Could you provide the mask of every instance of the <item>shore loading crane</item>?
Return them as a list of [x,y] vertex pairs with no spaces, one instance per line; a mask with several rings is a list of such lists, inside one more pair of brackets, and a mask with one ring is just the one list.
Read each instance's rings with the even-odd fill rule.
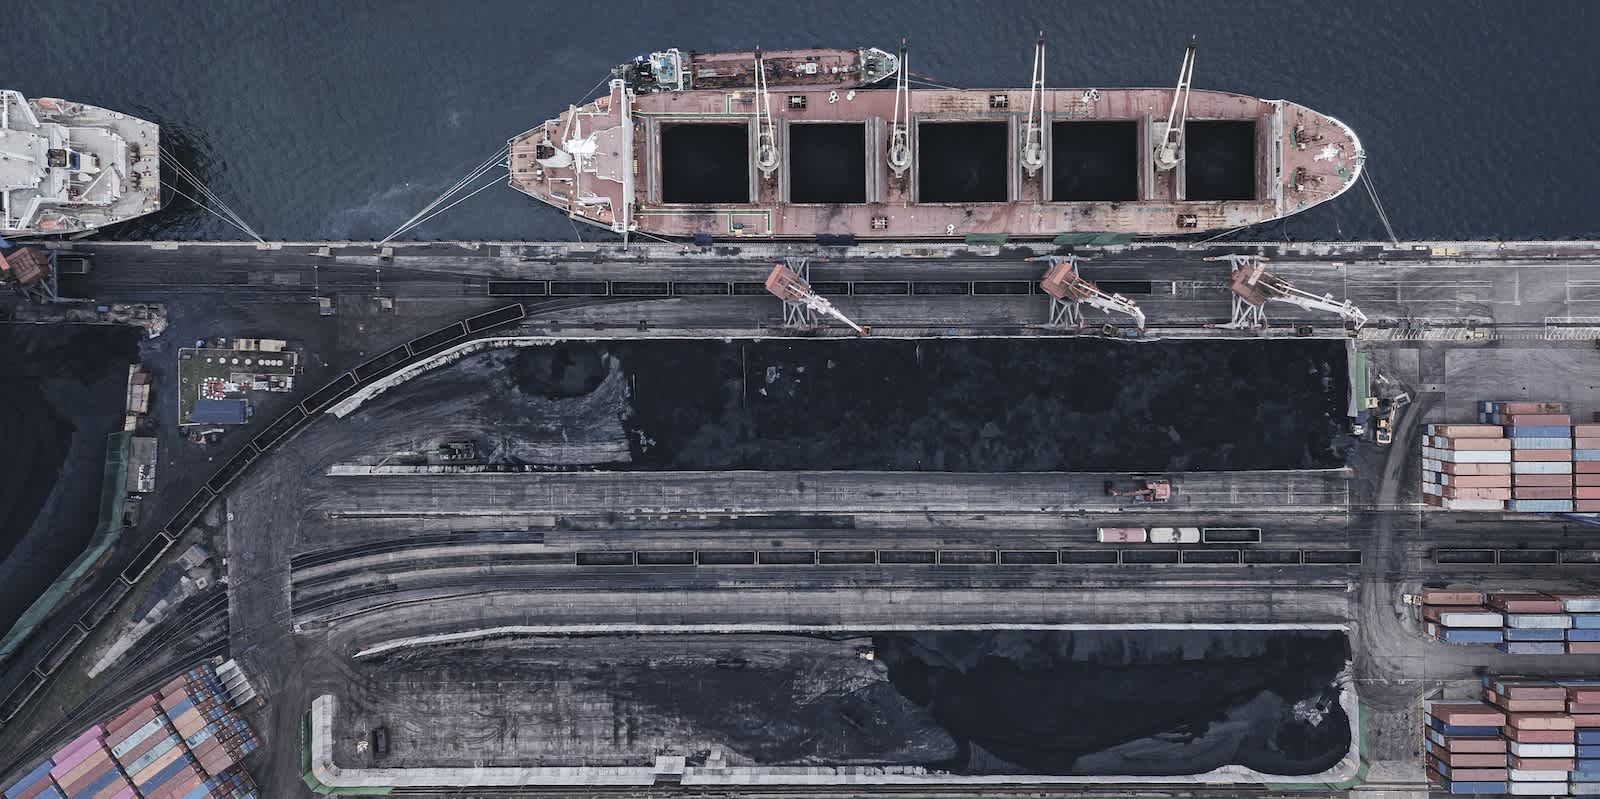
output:
[[821,327],[818,316],[827,316],[836,319],[849,327],[861,336],[869,335],[871,329],[859,325],[842,313],[829,301],[812,290],[809,279],[809,258],[786,258],[784,262],[775,263],[765,282],[766,290],[784,302],[784,326],[797,330],[813,331]]
[[1231,322],[1218,326],[1225,329],[1257,329],[1267,327],[1267,322],[1264,307],[1268,301],[1276,301],[1315,311],[1323,311],[1336,314],[1359,330],[1368,320],[1365,314],[1352,302],[1335,300],[1331,294],[1320,296],[1299,289],[1286,280],[1266,271],[1265,264],[1268,259],[1262,256],[1230,254],[1221,256],[1205,257],[1205,261],[1225,261],[1231,264],[1232,271],[1228,287],[1234,293]]
[[1040,283],[1041,289],[1052,298],[1049,325],[1053,327],[1073,326],[1081,330],[1085,326],[1080,306],[1085,304],[1105,312],[1125,314],[1133,318],[1138,330],[1144,331],[1146,318],[1137,305],[1122,295],[1104,292],[1092,282],[1085,279],[1078,273],[1078,256],[1050,256],[1028,258],[1029,261],[1043,261],[1049,265]]

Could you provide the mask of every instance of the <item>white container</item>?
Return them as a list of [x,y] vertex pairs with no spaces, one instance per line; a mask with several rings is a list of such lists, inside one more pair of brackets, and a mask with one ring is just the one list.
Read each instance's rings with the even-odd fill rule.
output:
[[1505,615],[1506,621],[1506,626],[1514,628],[1535,629],[1569,629],[1572,625],[1572,618],[1565,614],[1513,614],[1509,613]]
[[1446,499],[1443,503],[1443,508],[1447,510],[1488,511],[1505,510],[1505,501],[1501,500]]
[[1179,543],[1200,543],[1202,534],[1201,528],[1197,527],[1178,527],[1179,535]]
[[1519,795],[1562,796],[1568,794],[1566,781],[1536,782],[1513,781],[1508,783],[1511,795]]
[[1451,612],[1440,614],[1440,623],[1444,626],[1450,628],[1498,628],[1504,625],[1503,614],[1496,612]]
[[1568,461],[1545,461],[1539,462],[1530,461],[1526,462],[1512,462],[1512,474],[1572,474],[1572,463]]
[[1522,782],[1547,782],[1564,785],[1568,774],[1564,771],[1510,769],[1509,774],[1511,780]]
[[1423,470],[1430,472],[1443,472],[1443,462],[1435,458],[1424,457],[1423,464]]
[[1576,746],[1572,744],[1530,743],[1521,743],[1513,741],[1508,743],[1511,754],[1526,758],[1576,758]]
[[1425,494],[1429,494],[1437,496],[1443,496],[1442,486],[1440,484],[1432,483],[1422,483],[1422,489]]

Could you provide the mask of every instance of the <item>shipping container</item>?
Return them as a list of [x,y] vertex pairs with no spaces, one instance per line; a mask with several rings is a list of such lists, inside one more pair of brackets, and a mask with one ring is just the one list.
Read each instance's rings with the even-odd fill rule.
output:
[[1573,450],[1572,457],[1573,461],[1588,462],[1595,462],[1600,461],[1600,449],[1587,448]]
[[1575,472],[1581,474],[1600,474],[1600,461],[1592,460],[1580,460],[1573,463],[1572,467]]
[[1600,745],[1600,730],[1579,730],[1576,734],[1576,743],[1579,745]]
[[1600,629],[1588,628],[1574,628],[1566,630],[1566,636],[1565,640],[1587,642],[1600,642]]
[[1548,743],[1523,743],[1514,741],[1509,743],[1509,751],[1512,758],[1529,759],[1545,759],[1560,758],[1573,759],[1576,755],[1576,745],[1571,743],[1552,744]]
[[1492,754],[1482,754],[1453,752],[1430,740],[1427,744],[1428,754],[1434,759],[1452,768],[1471,768],[1504,767],[1508,763],[1506,755],[1502,753]]
[[[1458,475],[1438,474],[1432,481],[1442,486],[1460,488],[1510,488],[1514,485],[1512,475]],[[1570,478],[1566,481],[1570,484]]]
[[1582,423],[1572,425],[1574,437],[1591,437],[1600,438],[1600,423]]
[[103,749],[93,749],[87,758],[58,775],[52,775],[58,784],[67,787],[84,776],[102,769],[113,761]]
[[1513,440],[1509,438],[1459,438],[1435,437],[1428,443],[1432,448],[1460,451],[1508,451],[1512,448]]
[[1511,463],[1516,460],[1514,451],[1460,451],[1431,448],[1424,448],[1423,457],[1447,463],[1460,464],[1472,464]]
[[1572,426],[1572,421],[1570,415],[1562,414],[1518,413],[1501,410],[1501,416],[1511,419],[1504,424],[1508,427],[1555,426],[1570,430]]
[[42,781],[48,781],[52,763],[48,760],[36,767],[25,775],[4,792],[5,799],[17,799],[23,795],[25,791],[36,786]]
[[1566,651],[1571,654],[1600,654],[1600,642],[1575,642],[1569,641],[1566,646]]
[[1453,769],[1443,764],[1435,762],[1435,768],[1442,775],[1448,779],[1472,782],[1479,781],[1495,781],[1504,780],[1509,777],[1509,770],[1503,767],[1497,769],[1461,768]]
[[1496,645],[1502,652],[1515,655],[1544,655],[1563,654],[1567,652],[1565,643],[1549,642],[1509,642]]
[[1475,511],[1489,511],[1504,510],[1507,501],[1497,500],[1447,499],[1439,499],[1438,506],[1448,510]]
[[[1519,425],[1507,427],[1507,440],[1511,440],[1513,449],[1525,447],[1534,448],[1571,449],[1573,439],[1570,427],[1564,426],[1548,426]],[[1560,440],[1565,443],[1555,444],[1544,446],[1524,442],[1530,439]]]
[[1436,620],[1442,625],[1449,628],[1501,628],[1504,624],[1504,614],[1490,611],[1458,610],[1452,609],[1448,612],[1441,612]]
[[1600,499],[1600,486],[1586,486],[1582,487],[1574,487],[1573,492],[1575,498],[1582,500],[1591,500]]
[[[1509,500],[1514,498],[1513,490],[1509,488],[1459,488],[1447,486],[1440,492],[1445,498],[1467,500]],[[1570,498],[1571,489],[1565,489],[1566,493],[1562,498]]]
[[[1576,761],[1573,755],[1540,757],[1512,754],[1509,761],[1512,768],[1527,770],[1570,771],[1576,768]],[[1566,749],[1570,752],[1575,752],[1575,746],[1567,745]]]
[[1573,451],[1569,449],[1519,449],[1511,451],[1511,459],[1513,463],[1524,462],[1570,462],[1573,458]]
[[1500,425],[1484,424],[1428,424],[1425,429],[1428,434],[1453,438],[1495,438],[1503,436],[1503,429]]
[[[1510,613],[1521,614],[1557,614],[1563,612],[1564,606],[1561,600],[1540,593],[1525,593],[1497,592],[1488,594],[1487,599],[1488,606]],[[1522,681],[1504,680],[1499,683],[1508,686],[1517,684]],[[1508,696],[1513,695],[1506,691],[1500,691]]]
[[113,749],[128,738],[142,733],[147,734],[153,722],[159,724],[159,709],[153,706],[141,711],[121,727],[109,730],[105,745]]
[[[1510,699],[1490,691],[1486,691],[1485,698],[1496,706],[1504,710],[1514,712],[1557,712],[1566,710],[1566,704],[1563,700],[1555,699],[1544,700],[1524,699]],[[1506,630],[1507,640],[1513,640],[1512,633],[1550,635],[1552,631],[1546,630]],[[1514,640],[1530,640],[1519,637]],[[1538,640],[1552,640],[1547,638]]]
[[1574,500],[1537,499],[1523,500],[1512,499],[1508,504],[1508,510],[1521,513],[1569,513],[1574,511]]
[[91,757],[98,751],[104,751],[102,746],[97,742],[88,746],[81,746],[74,752],[58,761],[52,761],[55,765],[49,768],[51,775],[56,778],[63,777]]
[[104,739],[106,731],[104,725],[96,724],[86,730],[50,757],[51,761],[58,764],[70,756],[90,747],[99,745],[100,741]]
[[91,798],[93,799],[119,799],[119,797],[134,797],[134,788],[119,771],[116,779]]
[[125,710],[104,723],[108,736],[129,723],[142,713],[155,707],[158,699],[152,695],[143,697],[131,705]]
[[1523,474],[1514,476],[1512,483],[1515,488],[1533,487],[1550,487],[1565,488],[1569,490],[1573,487],[1573,477],[1569,474],[1555,474],[1551,475],[1533,474]]
[[[1442,605],[1479,606],[1485,601],[1483,592],[1467,591],[1454,591],[1432,590],[1422,593],[1422,601],[1424,605]],[[1597,607],[1600,607],[1600,599],[1597,599]]]
[[1595,513],[1600,512],[1600,500],[1575,500],[1574,505],[1574,511],[1582,513]]
[[1538,782],[1525,782],[1511,781],[1504,784],[1508,786],[1510,795],[1554,796],[1566,794],[1568,782],[1564,781]]
[[[1505,618],[1507,627],[1516,628],[1532,628],[1564,630],[1572,626],[1572,617],[1563,613],[1506,613]],[[1558,609],[1561,603],[1557,600],[1552,600]]]
[[1500,644],[1504,639],[1502,629],[1498,627],[1492,628],[1442,628],[1438,636],[1443,642],[1455,644]]
[[1516,730],[1549,730],[1553,731],[1572,730],[1576,727],[1570,718],[1564,714],[1556,713],[1511,713],[1506,715],[1506,725]]
[[[1510,642],[1540,641],[1551,642],[1568,640],[1566,636],[1568,630],[1561,627],[1521,627],[1519,628],[1507,628],[1504,632],[1504,640]],[[1508,709],[1517,710],[1564,710],[1564,707],[1543,707],[1535,708],[1520,707]],[[1553,704],[1565,704],[1558,700],[1548,700]]]
[[1447,702],[1429,701],[1424,703],[1424,709],[1426,713],[1444,724],[1452,726],[1484,726],[1497,727],[1507,723],[1508,715],[1482,702]]
[[1513,475],[1530,474],[1572,474],[1575,467],[1574,463],[1570,462],[1544,461],[1520,461],[1510,465]]

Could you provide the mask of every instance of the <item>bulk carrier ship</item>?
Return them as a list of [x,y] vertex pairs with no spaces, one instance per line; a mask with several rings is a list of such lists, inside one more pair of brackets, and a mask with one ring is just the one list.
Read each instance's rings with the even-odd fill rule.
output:
[[1190,88],[1196,47],[1190,41],[1174,88],[1046,88],[1041,34],[1029,89],[913,88],[904,45],[897,56],[878,49],[825,49],[699,54],[671,48],[614,68],[607,95],[568,110],[509,141],[510,186],[586,222],[622,235],[731,238],[961,239],[974,236],[1077,241],[1174,236],[1240,228],[1292,215],[1342,194],[1358,179],[1365,156],[1354,132],[1338,120],[1295,103]]

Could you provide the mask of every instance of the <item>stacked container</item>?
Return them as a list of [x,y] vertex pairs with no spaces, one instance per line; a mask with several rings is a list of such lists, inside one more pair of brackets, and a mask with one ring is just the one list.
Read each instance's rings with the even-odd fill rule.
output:
[[1494,424],[1427,424],[1423,440],[1423,491],[1425,504],[1455,510],[1503,510],[1513,497],[1513,462],[1512,443],[1501,426]]
[[1558,796],[1600,796],[1600,711],[1600,692],[1600,680],[1550,680],[1484,677],[1482,702],[1426,702],[1426,765],[1430,780],[1452,794],[1496,794]]
[[1511,443],[1513,470],[1513,494],[1508,507],[1511,511],[1543,513],[1574,511],[1573,474],[1573,426],[1562,402],[1482,402],[1479,406],[1479,421],[1503,426]]
[[1493,645],[1509,654],[1600,654],[1600,594],[1490,593],[1463,591],[1430,591],[1422,595],[1422,615],[1425,631],[1431,636],[1447,643]]
[[1572,429],[1574,440],[1573,462],[1575,490],[1575,508],[1577,512],[1600,513],[1600,424],[1575,424]]
[[105,722],[88,729],[5,791],[4,799],[137,799],[233,799],[256,796],[254,784],[237,764],[242,757],[260,746],[258,740],[229,704],[229,696],[210,665],[202,665],[172,679],[158,691],[143,698]]

